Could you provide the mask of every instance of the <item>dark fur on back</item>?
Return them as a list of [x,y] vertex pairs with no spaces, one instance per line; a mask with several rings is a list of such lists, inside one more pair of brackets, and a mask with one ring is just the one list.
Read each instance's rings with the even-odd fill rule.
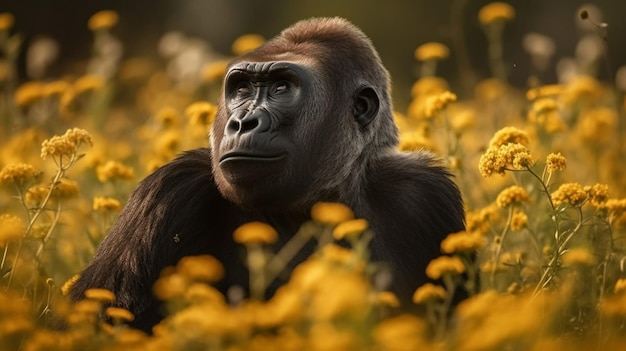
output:
[[[231,66],[241,62],[287,61],[297,63],[312,73],[311,91],[302,97],[299,113],[288,126],[281,126],[281,136],[294,141],[299,153],[281,178],[259,180],[259,186],[269,186],[276,195],[293,180],[311,179],[310,183],[296,201],[279,206],[251,208],[239,205],[233,198],[235,190],[221,173],[219,162],[214,159],[230,115],[222,95],[211,135],[211,149],[203,148],[186,152],[142,181],[130,198],[91,262],[71,290],[71,298],[79,300],[86,289],[93,287],[107,288],[117,295],[116,305],[129,309],[138,317],[132,325],[147,331],[162,318],[159,306],[151,294],[151,287],[162,269],[187,255],[208,254],[216,256],[226,267],[226,276],[218,286],[223,292],[231,285],[247,286],[247,272],[241,260],[241,248],[232,241],[232,233],[236,227],[250,220],[265,221],[276,228],[280,235],[279,245],[287,241],[308,218],[310,206],[318,201],[340,201],[350,206],[358,217],[366,218],[375,233],[371,246],[373,260],[388,262],[394,275],[393,288],[403,301],[409,301],[415,288],[427,281],[424,270],[430,260],[440,255],[439,244],[446,235],[464,229],[463,204],[458,190],[447,171],[428,152],[401,153],[396,150],[397,130],[393,122],[389,77],[369,39],[357,28],[343,19],[329,18],[299,22],[259,48],[234,60]],[[354,119],[356,95],[363,87],[374,90],[380,103],[376,108],[376,117],[367,125],[360,124]],[[299,256],[292,267],[304,258]]]

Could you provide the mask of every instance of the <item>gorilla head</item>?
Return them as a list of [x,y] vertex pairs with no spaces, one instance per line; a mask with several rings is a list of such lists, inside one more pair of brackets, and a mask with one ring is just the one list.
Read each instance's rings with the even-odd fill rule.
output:
[[226,198],[245,208],[272,207],[310,207],[314,202],[326,197],[344,200],[342,194],[360,183],[358,179],[363,173],[368,158],[377,154],[377,150],[397,144],[397,132],[393,122],[389,90],[389,77],[370,41],[361,31],[346,21],[338,18],[301,21],[255,50],[232,61],[227,70],[219,111],[212,129],[211,141],[214,175],[219,189]]

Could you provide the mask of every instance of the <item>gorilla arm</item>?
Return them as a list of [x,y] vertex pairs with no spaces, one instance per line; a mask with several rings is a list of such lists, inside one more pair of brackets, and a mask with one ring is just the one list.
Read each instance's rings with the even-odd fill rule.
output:
[[142,329],[148,328],[159,318],[159,304],[155,302],[152,293],[152,286],[162,269],[169,265],[174,265],[182,256],[213,252],[219,248],[215,255],[220,260],[237,260],[236,255],[224,254],[235,250],[229,236],[223,237],[221,233],[231,233],[229,215],[237,212],[230,209],[230,204],[222,198],[213,181],[210,150],[204,148],[190,151],[162,167],[143,180],[130,197],[115,223],[98,248],[94,257],[70,290],[70,297],[74,300],[82,299],[85,291],[90,288],[105,288],[115,293],[116,299],[113,305],[128,309],[134,313],[136,318],[132,325]]

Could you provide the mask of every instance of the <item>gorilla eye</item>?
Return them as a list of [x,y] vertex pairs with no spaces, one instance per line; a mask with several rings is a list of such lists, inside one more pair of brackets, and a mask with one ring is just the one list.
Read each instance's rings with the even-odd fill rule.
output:
[[274,93],[282,93],[288,91],[290,88],[290,83],[287,81],[283,80],[276,83],[275,84],[273,90]]
[[241,82],[237,84],[236,88],[237,94],[249,94],[251,91],[250,84],[247,82]]

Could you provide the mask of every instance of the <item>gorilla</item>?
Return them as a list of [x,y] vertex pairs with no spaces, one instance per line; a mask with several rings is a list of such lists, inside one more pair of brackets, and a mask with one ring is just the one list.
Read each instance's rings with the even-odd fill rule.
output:
[[[338,18],[323,18],[300,21],[253,51],[236,58],[229,63],[210,136],[210,147],[188,151],[144,179],[130,197],[91,261],[71,288],[70,297],[78,301],[89,288],[106,288],[117,294],[115,305],[129,310],[137,316],[131,326],[148,331],[163,318],[160,305],[150,290],[162,270],[188,255],[211,254],[222,262],[227,273],[217,287],[223,292],[235,285],[247,288],[248,273],[240,254],[242,247],[233,241],[232,234],[237,227],[249,221],[264,221],[279,231],[278,249],[309,219],[311,206],[320,201],[345,203],[358,217],[367,219],[375,235],[370,244],[371,259],[387,263],[393,278],[391,287],[403,301],[409,302],[415,289],[428,280],[424,271],[428,261],[440,255],[440,242],[447,234],[464,229],[464,212],[461,196],[450,175],[432,155],[426,152],[397,152],[398,136],[392,113],[389,76],[371,42],[364,33],[346,20]],[[291,263],[291,268],[304,259],[300,257]]]

